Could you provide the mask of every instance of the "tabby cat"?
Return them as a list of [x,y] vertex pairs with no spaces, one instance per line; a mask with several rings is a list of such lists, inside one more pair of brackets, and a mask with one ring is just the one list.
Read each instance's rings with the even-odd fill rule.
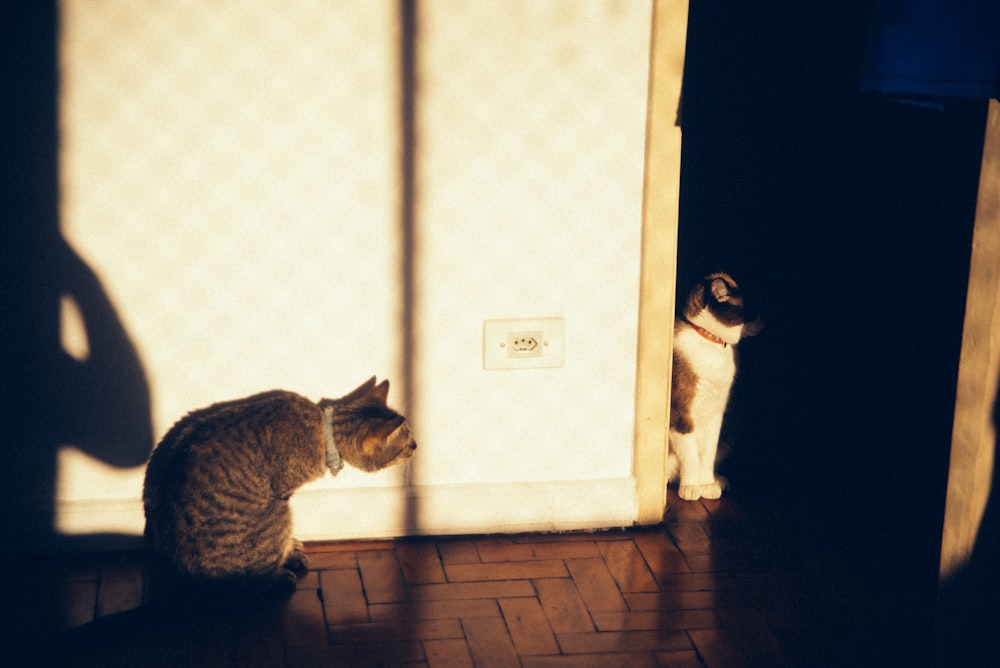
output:
[[760,320],[745,321],[744,304],[740,288],[731,277],[723,273],[713,273],[705,278],[691,290],[675,323],[674,332],[669,439],[669,477],[672,481],[678,478],[678,495],[684,500],[719,499],[726,481],[716,475],[715,467],[723,418],[736,372],[735,347],[742,337],[755,335],[764,327]]
[[293,538],[289,498],[299,486],[323,476],[328,469],[336,476],[345,462],[364,471],[375,471],[409,458],[417,447],[404,417],[387,407],[388,380],[377,384],[374,377],[344,397],[313,402],[290,391],[274,390],[196,410],[179,420],[167,433],[152,454],[146,470],[143,493],[146,539],[178,582],[216,589],[215,585],[258,591],[293,588],[297,577],[309,569],[302,544]]

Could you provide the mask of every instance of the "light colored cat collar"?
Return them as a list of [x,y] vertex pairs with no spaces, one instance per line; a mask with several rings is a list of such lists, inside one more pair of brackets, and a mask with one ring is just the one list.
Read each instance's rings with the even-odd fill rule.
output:
[[344,466],[342,459],[334,441],[333,434],[332,419],[334,410],[333,406],[326,406],[324,409],[324,431],[326,447],[326,463],[329,468],[332,475],[336,476]]
[[694,330],[704,338],[712,342],[723,345],[724,348],[729,344],[719,337],[713,334],[707,330],[693,323],[689,320],[685,320]]

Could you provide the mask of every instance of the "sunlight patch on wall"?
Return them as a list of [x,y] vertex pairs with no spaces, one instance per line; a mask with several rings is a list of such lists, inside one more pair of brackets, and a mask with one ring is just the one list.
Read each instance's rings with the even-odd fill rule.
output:
[[[421,2],[420,175],[419,278],[421,301],[417,339],[422,437],[436,447],[420,453],[419,476],[423,483],[604,479],[630,476],[634,407],[642,189],[651,6],[640,2]],[[565,358],[560,368],[487,371],[482,368],[482,322],[496,318],[536,318],[554,316],[565,320]]]
[[111,532],[137,536],[141,535],[144,522],[141,503],[142,485],[145,466],[122,469],[108,465],[72,446],[59,447],[57,456],[56,504],[57,510],[65,501],[74,501],[77,511],[72,513],[56,512],[55,529],[62,535],[79,535],[91,533]]
[[[413,354],[416,412],[410,416],[420,447],[411,465],[371,475],[348,469],[305,490],[296,513],[312,538],[403,531],[407,511],[442,531],[623,525],[634,512],[631,471],[650,4],[642,2],[430,1],[419,3],[415,248],[403,248],[400,232],[398,2],[261,1],[250,4],[64,0],[61,6],[61,212],[63,235],[99,277],[138,350],[150,386],[155,437],[192,409],[280,386],[314,399],[342,396],[372,375],[399,381],[405,355]],[[141,471],[109,469],[72,448],[60,454],[60,503],[81,502],[78,526],[98,527],[103,512],[141,532]],[[482,322],[487,319],[557,317],[565,323],[564,361],[558,368],[493,372],[482,369]],[[414,253],[415,331],[403,332],[401,279],[404,253]],[[370,522],[364,512],[349,531],[324,511],[363,507],[372,498],[387,515]]]
[[101,277],[136,342],[151,383],[155,431],[158,436],[189,409],[275,387],[289,388],[316,399],[345,393],[373,374],[392,377],[400,365],[397,327],[399,245],[397,240],[395,19],[393,3],[257,2],[250,5],[113,0],[99,4],[71,1],[63,2],[62,66],[62,217],[64,234]]
[[64,294],[60,299],[60,343],[64,351],[78,362],[85,362],[90,356],[90,347],[83,316],[77,303],[73,298]]
[[72,446],[59,447],[57,459],[59,472],[56,488],[56,501],[73,499],[90,500],[103,498],[124,499],[141,498],[142,484],[145,466],[127,468],[123,469],[106,464]]

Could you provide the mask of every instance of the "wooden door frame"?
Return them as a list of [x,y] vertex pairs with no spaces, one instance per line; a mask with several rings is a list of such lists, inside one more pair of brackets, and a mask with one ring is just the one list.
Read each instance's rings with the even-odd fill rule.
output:
[[638,339],[633,458],[633,474],[636,482],[637,524],[654,524],[661,521],[666,507],[666,466],[668,449],[669,399],[672,353],[672,336],[675,300],[677,232],[679,215],[681,132],[678,122],[685,54],[688,13],[688,0],[655,0],[653,4],[643,197]]
[[995,334],[1000,328],[1000,271],[996,260],[1000,252],[1000,102],[991,99],[988,111],[971,252],[969,281],[959,366],[939,574],[941,585],[945,584],[967,564],[974,549],[987,504],[993,491],[997,426],[994,422],[1000,373],[1000,338]]

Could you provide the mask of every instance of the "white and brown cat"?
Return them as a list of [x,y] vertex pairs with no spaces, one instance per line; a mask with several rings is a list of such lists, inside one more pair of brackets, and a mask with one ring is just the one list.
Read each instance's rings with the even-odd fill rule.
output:
[[679,316],[675,320],[674,334],[669,439],[669,480],[678,482],[678,494],[683,500],[718,499],[726,483],[715,471],[720,433],[731,389],[736,373],[735,347],[743,337],[757,334],[764,325],[758,320],[747,322],[745,318],[743,296],[737,283],[726,273],[714,273],[707,276],[690,291]]

